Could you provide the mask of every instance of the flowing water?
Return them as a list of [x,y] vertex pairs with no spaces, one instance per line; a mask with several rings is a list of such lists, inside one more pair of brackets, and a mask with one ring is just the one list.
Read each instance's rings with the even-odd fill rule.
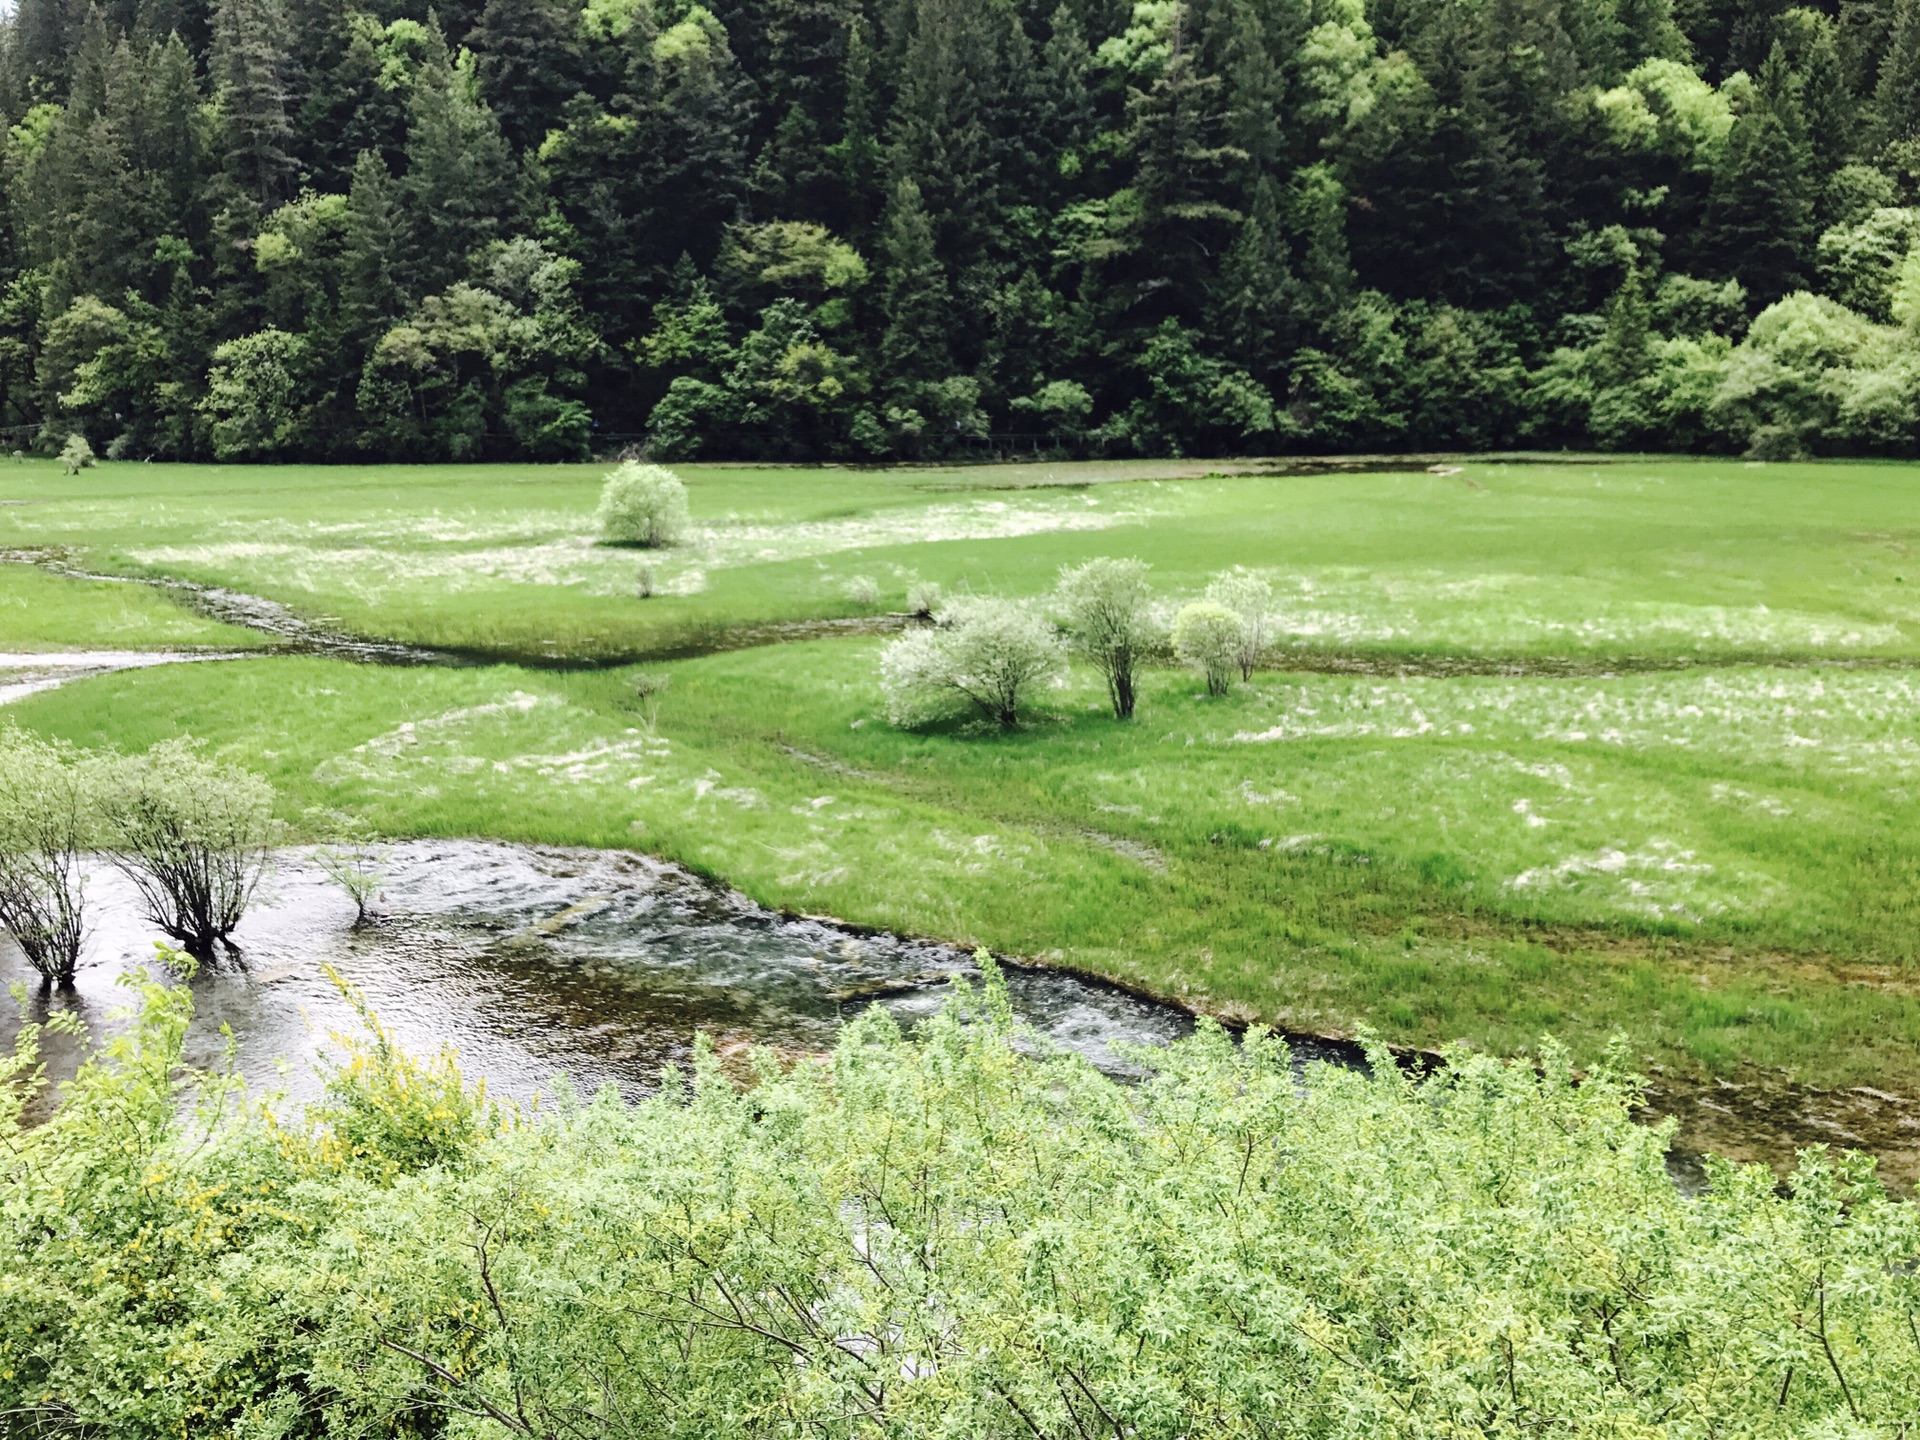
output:
[[[375,921],[356,927],[352,903],[298,851],[286,854],[236,936],[240,950],[193,978],[196,1005],[188,1058],[204,1066],[218,1061],[229,1030],[251,1086],[308,1098],[320,1084],[312,1062],[359,1023],[323,966],[361,990],[399,1044],[421,1055],[452,1045],[469,1076],[485,1076],[491,1092],[523,1101],[551,1089],[557,1075],[585,1094],[611,1085],[631,1098],[652,1089],[663,1065],[686,1059],[696,1030],[707,1031],[725,1054],[757,1042],[793,1053],[825,1050],[845,1020],[878,1003],[909,1025],[935,1012],[956,979],[978,974],[964,950],[774,913],[683,870],[632,853],[541,849],[482,842],[419,841],[394,848]],[[1128,1045],[1167,1043],[1192,1029],[1185,1011],[1057,971],[1016,968],[1006,976],[1014,1010],[1045,1041],[1073,1050],[1116,1077],[1139,1073],[1123,1052]],[[10,941],[0,945],[0,982],[28,981],[30,1013],[77,1009],[97,1036],[119,1026],[131,996],[115,979],[150,966],[158,933],[142,916],[130,885],[108,868],[89,880],[94,923],[74,989],[46,993]],[[49,1035],[50,1069],[69,1075],[78,1057]],[[1299,1057],[1350,1061],[1346,1047],[1305,1042]]]

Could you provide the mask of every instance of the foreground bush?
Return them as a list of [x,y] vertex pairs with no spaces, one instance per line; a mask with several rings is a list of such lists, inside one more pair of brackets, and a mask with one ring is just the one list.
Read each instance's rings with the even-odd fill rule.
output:
[[911,631],[890,643],[882,653],[881,672],[889,719],[896,725],[914,726],[974,712],[1008,730],[1017,724],[1020,706],[1036,687],[1059,676],[1064,670],[1064,649],[1051,626],[1026,605],[1010,600],[980,598],[950,602],[932,628]]
[[757,1084],[740,1091],[701,1045],[691,1081],[631,1107],[611,1095],[510,1121],[463,1084],[450,1060],[417,1065],[376,1032],[331,1075],[325,1100],[296,1123],[219,1119],[229,1094],[203,1081],[195,1107],[179,1070],[187,993],[148,986],[144,1024],[80,1074],[52,1123],[23,1133],[14,1117],[27,1085],[0,1085],[0,1413],[62,1433],[139,1437],[186,1434],[704,1437],[1321,1437],[1537,1435],[1640,1437],[1901,1435],[1920,1415],[1920,1215],[1878,1192],[1866,1163],[1809,1151],[1784,1195],[1769,1172],[1714,1166],[1707,1194],[1681,1196],[1662,1166],[1666,1132],[1630,1122],[1636,1086],[1611,1063],[1574,1083],[1563,1055],[1547,1049],[1539,1068],[1462,1055],[1425,1080],[1312,1068],[1299,1084],[1279,1043],[1256,1036],[1243,1049],[1213,1026],[1150,1060],[1151,1079],[1122,1088],[1066,1054],[1032,1059],[991,982],[906,1040],[880,1010],[850,1024],[829,1063],[756,1061]]
[[609,473],[604,484],[597,517],[602,539],[612,543],[654,547],[670,546],[680,540],[688,525],[688,506],[685,485],[670,469],[629,461]]
[[108,848],[115,863],[139,890],[150,920],[198,961],[212,959],[215,945],[230,940],[268,869],[278,832],[272,815],[273,791],[268,782],[252,773],[206,759],[189,738],[160,742],[144,755],[118,762],[102,787],[100,804]]

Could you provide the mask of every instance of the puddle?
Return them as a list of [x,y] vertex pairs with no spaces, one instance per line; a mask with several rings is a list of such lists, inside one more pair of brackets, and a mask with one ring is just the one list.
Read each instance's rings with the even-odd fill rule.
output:
[[[237,934],[243,964],[226,961],[192,981],[197,1007],[187,1053],[196,1065],[216,1062],[230,1026],[240,1069],[257,1088],[283,1087],[296,1099],[317,1093],[312,1061],[330,1044],[328,1033],[358,1028],[351,1011],[321,971],[329,963],[364,993],[401,1045],[419,1054],[453,1045],[468,1076],[485,1076],[493,1093],[525,1100],[563,1074],[584,1094],[609,1085],[632,1097],[653,1088],[663,1064],[685,1060],[697,1028],[726,1050],[757,1042],[796,1052],[826,1050],[843,1021],[877,1003],[910,1025],[939,1009],[954,977],[976,974],[969,955],[953,947],[849,931],[824,922],[780,915],[679,869],[629,853],[533,849],[493,843],[422,841],[395,848],[378,922],[356,930],[350,901],[297,854],[288,854]],[[1008,984],[1015,1011],[1041,1035],[1120,1078],[1138,1073],[1118,1050],[1128,1043],[1165,1044],[1191,1031],[1184,1011],[1053,970],[1009,969]],[[76,987],[47,999],[12,942],[0,943],[0,985],[27,980],[33,1009],[78,1009],[97,1035],[116,1025],[109,1013],[129,1003],[115,978],[152,960],[155,931],[141,918],[130,885],[108,868],[90,883],[92,930]],[[77,1057],[48,1036],[50,1071],[70,1075]],[[1299,1057],[1343,1061],[1346,1048],[1305,1043]]]

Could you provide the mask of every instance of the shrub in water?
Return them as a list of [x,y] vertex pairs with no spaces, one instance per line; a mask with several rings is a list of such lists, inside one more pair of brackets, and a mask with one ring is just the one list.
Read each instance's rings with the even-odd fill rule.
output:
[[890,721],[908,727],[975,711],[1005,729],[1016,725],[1020,703],[1033,687],[1057,678],[1063,669],[1064,653],[1053,627],[1027,607],[1011,601],[981,598],[950,605],[934,628],[912,631],[889,644],[882,656],[882,680]]
[[249,772],[205,759],[190,739],[160,742],[145,755],[119,762],[102,791],[107,844],[113,859],[141,893],[149,919],[197,960],[211,960],[216,942],[229,942],[267,869],[277,831],[272,815],[273,791],[266,781]]
[[384,884],[393,846],[383,842],[367,823],[357,817],[332,812],[310,811],[308,817],[332,838],[315,848],[312,860],[325,876],[345,892],[356,908],[355,926],[365,925]]
[[670,469],[631,460],[611,471],[604,482],[597,518],[602,538],[609,543],[662,547],[676,543],[686,531],[688,520],[687,494],[683,482]]
[[909,614],[925,619],[930,619],[939,607],[942,595],[941,586],[936,582],[925,580],[916,580],[909,585],[907,593],[907,606]]
[[1249,680],[1265,646],[1266,631],[1272,598],[1272,587],[1265,579],[1242,566],[1216,575],[1208,586],[1205,598],[1227,608],[1239,616],[1242,623],[1242,634],[1237,660],[1243,680]]
[[1135,708],[1135,671],[1143,653],[1154,643],[1158,633],[1150,612],[1151,591],[1147,579],[1149,565],[1137,559],[1118,559],[1102,557],[1062,571],[1058,595],[1073,649],[1097,667],[1105,677],[1116,718],[1131,718]]
[[69,475],[76,474],[82,469],[92,467],[95,463],[95,455],[85,437],[74,433],[69,438],[59,456],[64,472]]
[[84,854],[91,843],[97,794],[97,763],[83,753],[10,729],[0,736],[0,921],[38,972],[48,981],[67,985],[73,980],[83,939]]
[[1176,652],[1181,659],[1198,667],[1205,676],[1209,695],[1220,696],[1228,693],[1233,672],[1238,666],[1245,642],[1243,620],[1234,611],[1217,602],[1205,600],[1184,606],[1176,615],[1172,637]]

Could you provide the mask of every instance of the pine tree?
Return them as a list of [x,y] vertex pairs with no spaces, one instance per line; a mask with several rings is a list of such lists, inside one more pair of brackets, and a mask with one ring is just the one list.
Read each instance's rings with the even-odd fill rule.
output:
[[522,150],[534,148],[555,125],[566,100],[580,88],[581,57],[576,36],[575,14],[555,0],[489,0],[465,42],[476,54],[476,66],[484,95],[508,141]]
[[290,58],[283,47],[288,25],[282,0],[214,0],[211,69],[223,127],[227,173],[239,190],[265,211],[284,199],[294,171],[290,148],[293,132],[289,116]]
[[1213,308],[1227,352],[1258,380],[1267,381],[1280,367],[1291,346],[1293,321],[1298,301],[1291,272],[1290,250],[1284,228],[1279,184],[1269,175],[1261,174],[1254,183],[1252,199],[1237,236],[1222,265]]
[[1810,179],[1822,190],[1827,180],[1854,157],[1857,133],[1856,118],[1857,105],[1848,88],[1845,66],[1840,53],[1835,27],[1822,16],[1799,69],[1798,106],[1804,118],[1810,164]]
[[936,255],[933,231],[917,182],[903,177],[893,188],[882,241],[886,280],[882,308],[885,326],[880,345],[882,383],[893,393],[910,393],[915,385],[937,381],[952,372],[949,330],[952,321],[947,280]]
[[432,28],[427,55],[413,84],[404,189],[414,233],[413,276],[419,293],[436,290],[464,273],[469,256],[497,233],[515,203],[515,173],[509,150],[489,109],[479,98],[470,55],[455,63],[438,28]]
[[1815,231],[1813,197],[1804,124],[1794,98],[1791,78],[1778,46],[1761,69],[1754,106],[1736,120],[1714,177],[1698,242],[1705,254],[1723,272],[1740,280],[1755,303],[1765,305],[1805,283]]
[[354,166],[347,204],[347,221],[341,249],[339,309],[343,339],[351,351],[362,350],[388,323],[398,318],[406,307],[398,279],[400,245],[403,237],[398,207],[398,189],[379,154],[364,150]]
[[1920,138],[1920,0],[1895,0],[1889,36],[1875,91],[1875,109],[1879,133],[1887,143]]

